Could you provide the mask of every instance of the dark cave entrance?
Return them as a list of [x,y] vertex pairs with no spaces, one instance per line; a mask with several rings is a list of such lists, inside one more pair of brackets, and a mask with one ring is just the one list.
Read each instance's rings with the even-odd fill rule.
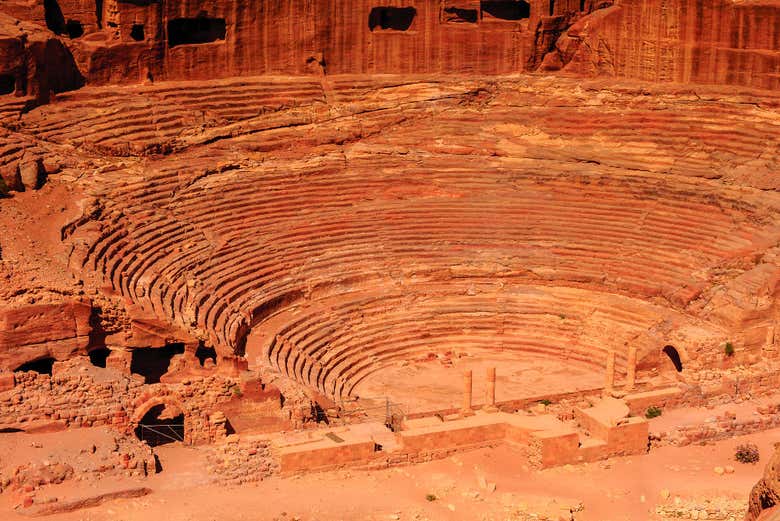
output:
[[145,40],[145,28],[143,24],[133,24],[131,28],[130,35],[131,39],[135,41],[141,41]]
[[76,20],[68,20],[65,27],[65,31],[69,37],[69,38],[74,39],[83,36],[84,32],[83,26],[81,22]]
[[0,95],[6,95],[15,93],[16,87],[16,79],[13,75],[7,74],[0,74]]
[[169,368],[170,362],[175,355],[185,353],[184,344],[180,343],[173,343],[160,348],[142,348],[133,350],[130,369],[132,373],[144,376],[146,384],[160,383],[160,377],[167,373]]
[[88,354],[90,361],[94,366],[102,368],[106,368],[107,363],[107,359],[111,352],[111,350],[107,348],[98,348],[90,351]]
[[145,442],[152,447],[184,441],[184,414],[176,409],[170,411],[171,407],[164,404],[159,404],[150,408],[142,418],[135,430],[136,437]]
[[216,350],[212,347],[207,347],[200,343],[196,351],[195,355],[198,359],[202,367],[207,359],[212,359],[215,364],[217,360],[217,355]]
[[13,372],[25,372],[30,371],[42,374],[52,375],[53,365],[56,359],[49,357],[47,357],[25,363],[16,368]]
[[675,347],[670,345],[664,346],[663,352],[671,361],[674,367],[677,372],[682,372],[683,366],[679,353]]
[[503,20],[515,21],[518,20],[530,18],[530,4],[522,0],[512,1],[514,0],[483,0],[480,5],[484,17],[485,13],[491,17]]
[[197,17],[199,18],[178,18],[169,21],[167,26],[168,32],[168,42],[170,48],[180,45],[184,45],[210,43],[220,40],[225,40],[226,34],[226,24],[225,19],[217,18]]
[[478,9],[466,9],[455,7],[448,7],[443,9],[443,21],[447,23],[477,23],[478,19]]
[[46,27],[56,34],[60,35],[65,33],[66,25],[65,19],[59,3],[55,0],[44,0],[44,14]]
[[371,31],[377,29],[384,30],[407,31],[410,27],[416,15],[416,9],[413,7],[373,7],[369,14],[368,24]]

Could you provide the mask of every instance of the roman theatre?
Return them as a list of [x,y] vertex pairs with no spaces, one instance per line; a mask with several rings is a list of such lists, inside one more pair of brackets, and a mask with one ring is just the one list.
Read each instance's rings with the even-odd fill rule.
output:
[[269,474],[368,464],[390,466],[507,442],[527,448],[530,463],[545,467],[648,451],[648,410],[730,403],[776,391],[779,382],[777,325],[780,261],[780,4],[772,0],[382,0],[6,0],[0,3],[0,242],[0,428],[29,432],[104,426],[134,436],[155,425],[172,425],[182,444],[211,445],[234,434],[268,439]]

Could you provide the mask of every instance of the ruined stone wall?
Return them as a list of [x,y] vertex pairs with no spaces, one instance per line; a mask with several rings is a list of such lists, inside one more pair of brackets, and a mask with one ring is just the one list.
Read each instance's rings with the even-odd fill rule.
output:
[[711,442],[768,430],[780,427],[780,406],[761,407],[758,410],[760,415],[747,419],[737,419],[735,415],[727,413],[717,417],[709,418],[702,424],[683,425],[651,437],[651,442],[654,447],[667,445],[684,446],[696,443]]
[[0,393],[0,425],[14,429],[86,427],[106,425],[122,430],[130,430],[150,407],[157,404],[173,405],[181,409],[185,417],[185,441],[189,443],[206,443],[214,440],[216,432],[209,419],[213,411],[236,396],[236,380],[222,376],[213,376],[188,380],[178,384],[162,384],[144,385],[142,377],[122,375],[113,370],[90,367],[79,359],[56,363],[52,376],[30,372],[14,373],[15,387]]

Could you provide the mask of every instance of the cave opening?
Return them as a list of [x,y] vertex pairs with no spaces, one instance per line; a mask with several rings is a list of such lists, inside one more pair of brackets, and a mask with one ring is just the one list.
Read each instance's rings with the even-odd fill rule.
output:
[[47,28],[56,34],[60,35],[65,33],[66,24],[64,16],[60,6],[57,0],[44,0],[44,17]]
[[675,347],[670,345],[664,346],[663,352],[671,361],[674,367],[677,372],[682,372],[683,366],[679,353]]
[[111,352],[111,350],[107,348],[98,348],[90,351],[88,354],[90,361],[94,366],[102,368],[106,368],[107,363],[107,359]]
[[178,18],[169,21],[167,26],[169,47],[175,47],[181,45],[186,45],[210,43],[221,40],[225,40],[226,34],[226,24],[225,19],[219,18],[197,17],[199,18]]
[[98,29],[102,29],[103,11],[103,4],[104,0],[95,0],[95,6],[96,24]]
[[24,363],[14,370],[16,372],[25,372],[29,371],[36,372],[40,374],[52,375],[53,365],[56,359],[49,357],[48,357]]
[[141,440],[146,442],[149,446],[154,447],[162,445],[184,441],[185,418],[183,413],[177,410],[171,411],[171,407],[164,404],[160,404],[152,407],[145,413],[135,430],[136,436]]
[[178,354],[183,354],[185,351],[183,343],[174,343],[158,348],[147,348],[133,349],[132,354],[130,372],[136,374],[143,376],[146,384],[160,383],[160,377],[168,372],[171,359]]
[[370,31],[378,29],[383,30],[406,31],[410,28],[417,13],[415,7],[388,7],[375,7],[370,10],[368,23]]
[[65,27],[65,31],[70,39],[75,39],[81,37],[84,33],[84,29],[81,22],[76,20],[68,20]]
[[0,74],[0,95],[6,95],[15,93],[16,87],[16,79],[13,75],[7,74]]
[[497,19],[513,21],[530,18],[530,4],[522,0],[484,0],[480,3],[483,16],[485,14]]
[[216,365],[217,359],[217,355],[216,350],[212,347],[207,347],[201,343],[196,350],[195,355],[198,359],[202,367],[207,359],[212,359]]
[[443,18],[446,23],[477,23],[478,17],[478,9],[466,9],[454,7],[448,7],[443,10]]
[[130,35],[131,39],[135,41],[141,41],[145,40],[145,28],[143,24],[133,24],[131,28]]

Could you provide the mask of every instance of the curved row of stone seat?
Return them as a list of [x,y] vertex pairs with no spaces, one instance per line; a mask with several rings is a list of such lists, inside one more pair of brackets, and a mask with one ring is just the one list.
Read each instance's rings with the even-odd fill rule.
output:
[[11,165],[15,166],[23,156],[26,148],[28,148],[29,144],[19,140],[18,136],[11,134],[5,135],[0,132],[0,169]]
[[[543,95],[532,96],[525,92],[503,92],[489,104],[489,110],[448,112],[437,118],[437,125],[415,130],[414,134],[390,133],[381,137],[380,141],[400,146],[430,146],[444,139],[447,146],[479,148],[486,145],[502,154],[510,152],[513,145],[522,146],[525,153],[543,157],[573,158],[578,161],[597,161],[603,164],[641,170],[672,173],[683,176],[712,178],[729,177],[731,169],[760,161],[770,164],[778,159],[779,151],[766,148],[766,140],[780,141],[780,128],[774,110],[751,110],[726,98],[722,101],[697,103],[684,99],[646,97],[637,101],[637,96],[616,96],[612,93],[595,103],[590,99],[578,106],[569,98],[557,105],[551,97],[556,89],[551,89]],[[489,137],[479,131],[486,128],[493,131]],[[646,129],[641,137],[636,134],[636,127]]]
[[[291,217],[296,213],[295,204],[299,201],[303,204],[311,203],[303,198],[316,194],[311,190],[304,194],[299,193],[293,188],[288,192],[278,191],[279,196],[270,198],[264,190],[258,190],[255,185],[244,182],[242,191],[231,192],[229,185],[224,187],[223,198],[229,201],[219,208],[207,207],[196,197],[192,197],[190,206],[177,206],[177,212],[188,215],[195,222],[204,217],[208,217],[207,227],[219,229],[222,236],[231,239],[243,230],[262,224],[264,228],[272,229],[275,224]],[[702,230],[723,231],[709,223],[710,219],[700,219],[695,230],[685,228],[674,222],[670,222],[660,215],[650,215],[647,219],[654,221],[653,228],[660,229],[667,228],[663,233],[674,241],[675,248],[680,248],[680,241],[698,240]],[[328,216],[330,210],[355,203],[346,194],[361,197],[360,187],[349,188],[342,184],[339,195],[328,197],[332,190],[332,186],[322,185],[319,195],[323,196],[321,201],[317,201],[320,215]],[[580,207],[579,212],[591,214],[594,219],[602,219],[601,211],[598,207],[591,210],[585,207]],[[604,208],[602,212],[612,214],[620,209],[614,204],[612,208]],[[687,216],[685,224],[693,224],[690,220],[699,209],[695,209]],[[737,238],[729,235],[728,240],[731,244],[724,244],[725,248],[731,247]],[[540,202],[541,212],[546,212],[550,205],[545,202]],[[240,219],[236,219],[236,211],[242,208],[251,208],[240,214]],[[702,249],[716,251],[707,244],[702,244]],[[486,203],[496,207],[500,202],[488,201]],[[674,208],[681,214],[685,213],[684,208]],[[372,186],[370,182],[366,182],[362,189]],[[525,214],[529,214],[529,209],[522,209]],[[602,221],[601,226],[609,226]],[[673,228],[676,233],[669,233]],[[281,189],[271,187],[275,191]],[[616,225],[615,232],[620,228]],[[177,205],[183,204],[178,200]],[[562,204],[569,204],[563,200]],[[743,246],[747,242],[742,240]]]
[[0,123],[9,124],[13,124],[21,115],[27,106],[34,101],[29,97],[4,96],[0,96]]
[[[278,252],[279,251],[284,251],[283,246],[285,242],[278,237],[273,237],[274,240],[267,242],[270,244],[274,244]],[[316,254],[316,250],[320,250],[320,245],[314,242],[315,251],[309,251],[307,250],[301,251],[299,246],[297,251],[290,254],[301,253],[307,256],[312,254]],[[370,223],[362,229],[363,236],[358,237],[362,238],[367,235],[376,235],[376,230],[372,231],[372,225]],[[350,217],[350,222],[336,223],[336,227],[348,230],[350,225],[353,225],[353,231],[354,229],[354,218]],[[401,239],[410,237],[410,230],[402,230],[398,235]],[[385,232],[382,236],[386,244],[393,239],[392,234]],[[453,227],[456,223],[445,223],[442,225],[445,230],[455,229]],[[327,242],[328,239],[333,239],[338,240],[339,236],[325,235],[325,239],[322,239]],[[305,224],[295,227],[296,231],[300,233],[303,230],[305,230]],[[555,235],[548,232],[543,234],[543,237],[555,239]],[[460,218],[460,224],[468,224],[468,221],[464,221],[462,215]],[[436,230],[432,228],[425,228],[426,233]],[[286,255],[282,256],[287,260],[291,260],[291,256]],[[257,256],[258,252],[251,252],[250,256]],[[343,247],[349,245],[342,242],[338,243]],[[561,224],[564,225],[572,225],[568,221]],[[592,255],[594,251],[590,250],[587,255]],[[663,262],[668,262],[668,259],[663,259]],[[680,245],[676,243],[675,247],[680,247]],[[496,226],[499,232],[501,227]],[[467,213],[461,208],[461,212]],[[441,221],[442,217],[438,217],[439,221]],[[425,224],[424,222],[420,223],[416,224]],[[348,232],[347,235],[351,235]]]
[[[442,293],[467,287],[436,285],[407,288],[407,295],[388,294],[379,290],[334,296],[321,302],[309,302],[304,309],[280,314],[262,326],[266,345],[253,346],[277,368],[295,379],[336,397],[346,397],[354,386],[366,375],[396,361],[424,358],[427,353],[447,351],[470,353],[475,351],[532,352],[569,360],[579,364],[603,367],[608,348],[617,349],[619,370],[625,366],[625,348],[622,341],[644,331],[659,318],[650,308],[625,298],[608,300],[593,292],[547,288],[527,288],[519,292],[505,291],[491,292],[490,281],[484,281],[483,291],[474,295]],[[585,327],[596,308],[600,327],[606,328],[607,334],[601,338],[582,337],[590,330]],[[634,315],[627,320],[626,313],[630,311]]]
[[[377,202],[371,210],[373,215],[343,213],[344,200],[329,212],[326,189],[317,195],[324,198],[299,199],[293,187],[284,186],[284,194],[277,204],[289,207],[302,205],[319,208],[317,221],[297,222],[288,215],[275,221],[276,207],[262,208],[256,198],[241,203],[256,212],[257,224],[253,223],[252,216],[231,211],[232,216],[243,230],[257,230],[254,242],[239,250],[215,251],[208,263],[182,255],[159,255],[167,262],[193,266],[201,264],[191,275],[202,282],[201,292],[209,295],[205,300],[196,298],[198,324],[212,332],[220,321],[221,312],[229,309],[220,302],[231,301],[230,309],[252,310],[255,305],[241,300],[246,294],[263,300],[279,293],[273,287],[289,282],[279,281],[278,258],[286,260],[281,271],[307,270],[309,281],[339,274],[333,270],[344,257],[318,260],[331,244],[354,258],[377,262],[375,257],[361,255],[362,250],[376,251],[376,239],[399,250],[418,241],[425,241],[414,250],[424,254],[426,244],[433,240],[455,242],[484,241],[485,215],[490,211],[497,215],[495,200],[476,201],[470,205],[432,202],[426,198],[424,210],[393,207],[385,210]],[[666,278],[673,283],[697,267],[675,261],[675,253],[689,246],[685,241],[693,241],[690,247],[710,256],[722,255],[750,244],[743,239],[735,243],[729,216],[719,226],[711,213],[700,212],[708,218],[684,222],[684,227],[674,226],[653,236],[648,227],[626,235],[627,223],[607,221],[623,212],[634,200],[617,200],[612,211],[591,220],[586,216],[593,211],[587,199],[595,196],[578,191],[585,204],[572,220],[572,200],[563,198],[557,220],[553,202],[533,196],[527,199],[517,215],[508,213],[489,226],[500,240],[494,246],[509,248],[515,243],[530,245],[547,242],[561,244],[554,251],[560,269],[566,259],[571,268],[583,272],[588,265],[594,266],[594,281],[603,273],[604,260],[614,255],[615,245],[625,245],[628,240],[649,245],[633,254],[649,249],[652,255],[643,258],[647,273],[658,269],[659,275],[672,270]],[[133,262],[133,257],[125,254],[138,243],[163,250],[174,244],[186,243],[198,234],[190,228],[168,223],[161,233],[156,220],[147,220],[145,225],[133,231],[133,241],[122,243],[126,249],[108,251],[115,264],[108,272],[127,278],[143,277],[137,268],[154,268],[153,273],[168,270],[168,265]],[[213,214],[203,213],[202,222],[193,214],[187,222],[200,232],[209,228],[229,242],[237,240],[227,223],[217,220]],[[629,280],[635,269],[634,259],[611,260],[622,280]],[[258,194],[279,193],[283,188],[250,183],[248,192]],[[514,225],[522,217],[528,219],[536,211],[538,215],[530,234]],[[223,323],[224,329],[216,329],[223,341],[233,324]],[[224,199],[242,201],[225,186]],[[731,238],[719,248],[714,247],[721,236]],[[147,293],[145,288],[130,295],[140,299]],[[392,212],[396,221],[383,218],[383,212]],[[157,309],[171,309],[169,305],[157,302]],[[619,191],[605,189],[614,200]],[[177,207],[176,213],[187,217],[187,211]],[[170,215],[157,215],[162,222],[171,219]],[[192,232],[187,239],[182,235],[185,228]],[[196,246],[190,250],[200,252],[208,248]],[[447,267],[447,259],[441,259],[439,267]],[[659,266],[654,266],[652,260],[660,256]],[[246,180],[244,172],[239,171],[234,174]],[[633,211],[628,214],[636,218],[642,213]],[[460,229],[473,230],[473,237],[464,232]],[[137,289],[140,285],[136,282],[126,285]],[[333,186],[339,186],[339,179],[333,177]],[[125,287],[120,280],[116,280],[117,288]],[[201,204],[214,204],[204,197]],[[268,256],[267,249],[273,247],[273,255]],[[202,305],[215,312],[202,311]],[[388,230],[386,222],[395,222]],[[696,235],[689,228],[699,229]]]
[[101,88],[88,89],[61,96],[56,104],[43,106],[27,114],[22,120],[23,128],[33,131],[43,139],[59,143],[72,142],[101,145],[105,148],[162,142],[189,129],[196,129],[203,125],[224,124],[256,116],[264,112],[322,100],[322,91],[318,82],[310,80],[281,83],[272,79],[257,78],[252,81],[232,82],[209,85],[198,82],[192,85],[179,83],[174,87],[167,84],[118,90]]
[[[698,293],[708,271],[759,247],[767,223],[753,218],[752,198],[721,184],[675,178],[673,183],[635,169],[653,170],[668,146],[673,168],[708,170],[713,161],[673,150],[692,139],[703,139],[709,147],[725,139],[715,113],[707,115],[713,134],[686,125],[689,115],[673,116],[641,101],[627,108],[624,122],[615,107],[545,107],[534,103],[506,108],[497,105],[437,113],[432,124],[387,129],[329,158],[306,158],[300,162],[279,160],[198,178],[211,167],[205,154],[189,163],[150,163],[147,172],[109,192],[104,233],[94,245],[89,258],[125,296],[151,306],[159,314],[206,332],[223,349],[234,348],[248,325],[262,327],[265,317],[324,288],[342,286],[344,293],[368,280],[389,284],[394,274],[423,283],[441,278],[471,277],[472,265],[489,264],[478,273],[491,271],[496,280],[545,280],[548,284],[579,285],[650,297],[679,295],[683,304]],[[744,155],[753,154],[758,129],[773,136],[773,124],[762,115],[758,123],[746,125],[734,142],[745,139]],[[602,166],[577,162],[582,158],[599,157],[597,148],[606,142],[615,143]],[[637,136],[634,127],[645,120],[650,127],[668,126],[671,132]],[[534,133],[515,129],[536,128],[554,137],[565,136],[564,146],[546,139],[533,143]],[[356,86],[344,100],[358,105],[363,86]],[[192,94],[193,104],[209,98],[207,89]],[[157,95],[177,98],[176,89]]]

